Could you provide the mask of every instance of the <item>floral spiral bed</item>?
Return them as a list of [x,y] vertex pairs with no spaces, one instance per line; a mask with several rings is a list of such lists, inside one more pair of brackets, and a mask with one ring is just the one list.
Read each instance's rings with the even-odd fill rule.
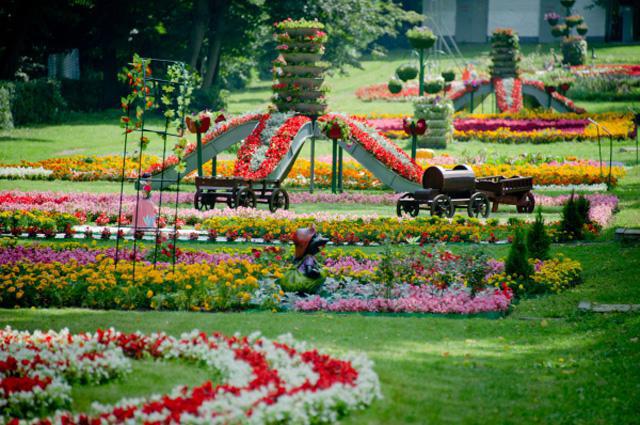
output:
[[[161,333],[146,335],[138,332],[129,334],[110,329],[88,333],[72,334],[67,330],[29,333],[5,327],[0,334],[0,422],[15,425],[25,419],[34,424],[49,424],[190,423],[226,424],[231,423],[265,424],[288,423],[333,423],[348,411],[365,408],[381,396],[379,381],[370,361],[363,355],[350,354],[341,360],[319,352],[285,334],[271,341],[256,333],[246,337],[204,333],[196,330],[174,337]],[[145,357],[161,361],[171,360],[198,364],[220,375],[223,383],[217,384],[207,381],[195,387],[176,386],[170,394],[123,400],[112,406],[96,406],[96,412],[88,414],[65,411],[71,404],[71,382],[101,383],[129,373],[132,360]]]
[[[486,312],[504,312],[509,308],[513,294],[557,292],[576,284],[580,274],[580,264],[565,257],[536,262],[530,286],[521,289],[504,271],[504,262],[481,253],[456,255],[438,246],[417,248],[410,252],[395,252],[388,258],[381,254],[367,254],[359,250],[345,251],[337,249],[324,252],[317,257],[325,269],[327,280],[321,287],[309,292],[284,292],[278,280],[289,270],[288,251],[277,247],[245,249],[224,249],[213,252],[176,249],[175,256],[170,246],[164,246],[158,253],[156,267],[152,263],[155,253],[153,248],[141,248],[136,253],[136,266],[134,271],[133,252],[129,249],[120,252],[117,267],[114,261],[116,254],[115,248],[94,248],[76,243],[50,245],[34,244],[0,247],[0,307],[77,307],[128,310],[140,309],[206,311],[223,311],[253,308],[269,310],[302,310],[402,312],[472,314]],[[392,276],[384,275],[388,260],[392,262]],[[175,269],[170,261],[175,258]]]

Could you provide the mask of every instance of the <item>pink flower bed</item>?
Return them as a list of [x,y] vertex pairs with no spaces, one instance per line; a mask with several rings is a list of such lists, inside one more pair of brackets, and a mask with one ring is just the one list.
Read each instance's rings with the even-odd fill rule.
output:
[[362,312],[424,313],[455,314],[472,314],[497,311],[506,311],[511,303],[511,294],[509,290],[504,291],[489,289],[472,296],[470,292],[462,290],[450,290],[440,291],[427,285],[412,288],[410,296],[398,298],[383,298],[363,299],[353,298],[330,301],[317,296],[297,301],[294,305],[294,309],[300,311]]
[[[118,211],[119,194],[113,193],[102,194],[84,193],[32,192],[5,191],[0,193],[0,211],[30,211],[34,210],[73,214],[86,222],[96,221],[98,225],[115,224]],[[280,210],[275,215],[266,210],[256,209],[241,209],[235,210],[219,209],[208,211],[200,211],[193,208],[178,208],[178,218],[189,224],[200,222],[209,217],[227,216],[261,218],[313,218],[319,221],[341,219],[353,219],[358,217],[348,214],[333,214],[329,212],[319,212],[311,214],[302,214]],[[395,205],[399,195],[394,193],[369,194],[356,192],[337,194],[324,193],[292,192],[290,196],[290,203],[335,203],[369,205]],[[589,194],[584,196],[591,202],[590,219],[604,227],[609,223],[618,206],[618,199],[615,195],[603,194]],[[560,206],[568,200],[569,195],[549,196],[536,194],[536,204],[543,206]],[[135,203],[136,195],[124,195],[123,214],[129,219]],[[194,194],[187,192],[179,195],[179,202],[190,203]],[[175,193],[164,193],[163,203],[175,202]],[[427,161],[447,165],[445,159],[456,159],[442,156]],[[173,217],[173,208],[167,207],[163,209],[163,216]],[[160,193],[153,193],[154,201],[158,202]],[[378,216],[375,214],[368,214],[365,218],[371,219]],[[597,165],[597,160],[588,162]],[[581,162],[575,165],[585,164]]]

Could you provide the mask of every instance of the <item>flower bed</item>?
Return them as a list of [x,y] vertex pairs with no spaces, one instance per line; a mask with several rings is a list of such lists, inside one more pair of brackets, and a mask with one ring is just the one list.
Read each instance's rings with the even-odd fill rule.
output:
[[[598,136],[598,128],[587,119],[591,118],[608,128],[616,140],[624,140],[631,137],[634,131],[633,114],[627,113],[580,114],[568,113],[564,114],[528,112],[513,114],[481,114],[457,115],[454,121],[454,138],[461,141],[472,140],[497,143],[548,143],[566,141],[596,141]],[[373,116],[367,119],[372,125],[389,137],[406,137],[402,129],[402,115],[386,115],[382,117]]]
[[[5,191],[0,193],[0,211],[10,212],[15,211],[32,211],[37,214],[68,214],[71,224],[89,224],[94,223],[101,226],[117,223],[119,195],[114,193],[110,194]],[[292,192],[289,199],[292,204],[309,203],[376,205],[395,205],[400,195],[395,193],[344,193],[338,194],[324,193]],[[603,227],[607,225],[618,205],[618,199],[615,195],[597,194],[585,195],[591,206],[589,213],[591,219]],[[181,206],[178,210],[178,218],[186,224],[198,224],[215,213],[203,212]],[[562,206],[570,195],[548,196],[536,194],[536,204],[542,206]],[[124,195],[124,220],[130,223],[135,201],[135,195]],[[327,219],[328,215],[302,214],[286,213],[287,217],[292,216],[314,217],[318,220]],[[178,202],[191,204],[194,196],[190,193],[181,193]],[[169,207],[163,216],[167,222],[173,219],[173,209]],[[246,216],[246,213],[230,210],[223,212],[233,217],[237,215]],[[164,202],[176,200],[174,194],[165,194]],[[151,195],[156,203],[159,199],[159,192]],[[59,231],[64,231],[66,223],[61,223]]]
[[[177,423],[198,421],[204,423],[281,423],[285,417],[290,421],[332,423],[349,411],[366,407],[381,396],[378,378],[372,368],[372,363],[363,355],[348,355],[342,360],[315,351],[285,335],[272,341],[259,335],[226,337],[217,333],[209,335],[198,331],[182,334],[177,338],[161,333],[146,335],[138,332],[129,334],[112,330],[99,330],[95,333],[71,334],[67,330],[29,333],[6,328],[0,332],[0,403],[3,407],[0,419],[4,423],[18,423],[18,419],[35,417],[38,424],[54,423],[75,424],[102,423]],[[123,400],[112,406],[99,406],[92,414],[77,414],[57,409],[71,407],[71,382],[105,382],[130,372],[131,360],[146,357],[160,360],[199,363],[221,377],[221,384],[214,384],[208,380],[194,387],[177,386],[167,395]],[[38,419],[38,413],[52,416]]]
[[271,115],[265,115],[250,136],[246,138],[239,150],[234,169],[234,176],[255,180],[266,178],[275,168],[287,152],[294,137],[303,125],[310,122],[310,118],[301,115],[295,116],[280,113]]
[[640,65],[636,64],[593,64],[591,65],[571,66],[570,71],[575,75],[579,77],[584,77],[602,75],[633,77],[640,77]]
[[[378,254],[367,254],[358,250],[346,252],[338,249],[319,254],[318,259],[325,268],[327,280],[318,290],[310,293],[284,293],[277,280],[288,271],[287,252],[281,248],[269,247],[258,249],[227,249],[212,253],[177,249],[175,255],[175,272],[168,261],[172,254],[164,249],[155,268],[152,264],[153,249],[139,249],[134,280],[131,250],[121,250],[117,269],[114,263],[115,250],[90,248],[75,243],[44,246],[40,244],[0,248],[0,272],[10,280],[0,281],[0,307],[84,307],[127,310],[134,309],[221,311],[249,308],[293,310],[373,311],[469,314],[491,311],[505,311],[509,306],[513,291],[521,293],[514,280],[504,274],[504,263],[480,253],[457,255],[437,247],[426,249]],[[530,293],[555,292],[577,283],[580,263],[558,258],[535,263]]]
[[366,120],[355,117],[350,118],[345,116],[337,115],[326,115],[320,119],[330,119],[334,118],[343,120],[349,126],[351,135],[351,141],[356,142],[375,157],[379,161],[398,174],[411,181],[420,182],[422,177],[422,168],[409,157],[404,150],[388,139],[374,128],[370,126]]

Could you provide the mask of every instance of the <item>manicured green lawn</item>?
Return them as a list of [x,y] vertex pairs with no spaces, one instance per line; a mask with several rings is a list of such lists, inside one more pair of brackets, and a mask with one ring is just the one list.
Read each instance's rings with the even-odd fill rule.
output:
[[[565,293],[521,302],[507,318],[501,320],[387,317],[336,314],[258,313],[229,313],[215,314],[160,312],[130,312],[73,310],[0,310],[0,325],[22,329],[69,328],[75,332],[113,326],[121,330],[151,332],[161,330],[174,334],[195,329],[247,334],[257,330],[270,337],[288,332],[325,350],[338,354],[353,350],[366,352],[375,362],[375,369],[381,379],[384,398],[365,411],[352,414],[343,422],[348,424],[431,423],[571,423],[588,424],[637,423],[637,407],[640,400],[640,318],[638,314],[582,314],[575,309],[580,300],[607,302],[639,302],[640,290],[635,274],[640,265],[637,247],[624,247],[614,242],[598,244],[555,246],[554,250],[580,260],[584,266],[585,283]],[[74,388],[75,408],[85,409],[94,397],[105,402],[117,398],[116,394],[137,395],[164,390],[175,384],[197,385],[207,377],[192,368],[169,363],[157,367],[146,361],[136,367],[136,376],[103,387],[107,390]],[[488,247],[498,255],[504,247]]]

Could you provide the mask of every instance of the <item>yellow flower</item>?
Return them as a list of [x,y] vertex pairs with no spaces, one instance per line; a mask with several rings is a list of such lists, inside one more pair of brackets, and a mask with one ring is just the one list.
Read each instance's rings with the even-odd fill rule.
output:
[[148,297],[146,298],[151,298],[153,297],[154,293],[152,290],[148,290],[146,296]]

